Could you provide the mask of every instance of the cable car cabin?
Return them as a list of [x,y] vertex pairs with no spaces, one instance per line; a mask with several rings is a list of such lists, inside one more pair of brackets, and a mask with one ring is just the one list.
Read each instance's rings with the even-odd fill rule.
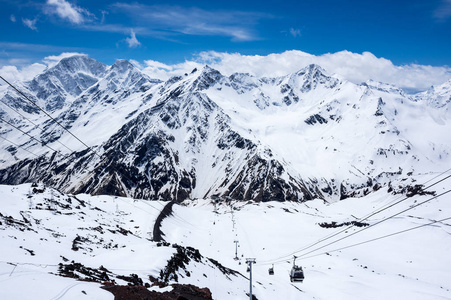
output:
[[298,281],[303,282],[304,278],[304,273],[302,267],[294,265],[290,273],[290,278],[291,282],[295,282]]
[[274,267],[270,267],[272,268],[269,268],[268,273],[269,271],[269,275],[274,275]]

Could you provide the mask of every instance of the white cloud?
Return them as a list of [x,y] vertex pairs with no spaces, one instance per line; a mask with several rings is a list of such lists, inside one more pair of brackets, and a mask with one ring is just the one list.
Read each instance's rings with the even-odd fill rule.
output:
[[[262,77],[273,77],[286,75],[295,72],[312,63],[320,65],[330,74],[336,74],[340,77],[357,84],[370,80],[393,84],[409,91],[418,91],[425,90],[432,85],[440,85],[451,78],[451,66],[433,66],[413,64],[405,65],[394,65],[389,59],[379,58],[368,52],[356,53],[345,51],[320,55],[314,55],[299,51],[293,50],[264,56],[252,55],[242,55],[238,53],[208,52],[201,52],[192,59],[178,64],[169,65],[153,60],[146,60],[143,65],[135,61],[131,62],[151,77],[166,80],[172,76],[191,72],[194,68],[201,69],[206,63],[218,70],[223,74],[228,76],[236,72],[243,72]],[[28,80],[44,70],[46,66],[51,67],[64,58],[74,55],[86,55],[78,52],[68,52],[53,56],[49,56],[43,59],[44,64],[35,64],[19,69],[13,66],[5,66],[0,69],[0,73],[12,80]]]
[[32,79],[46,69],[47,67],[46,65],[37,63],[18,69],[16,66],[4,66],[0,68],[0,74],[7,80],[12,83],[16,81],[27,81]]
[[103,10],[101,10],[101,13],[102,15],[100,23],[103,24],[105,21],[105,17],[108,13],[107,11]]
[[59,55],[49,56],[45,57],[42,61],[44,63],[36,63],[29,65],[25,65],[19,69],[16,65],[23,65],[24,61],[13,59],[7,60],[11,65],[7,65],[0,67],[0,74],[7,80],[11,82],[20,81],[26,81],[31,80],[37,75],[43,72],[47,68],[52,67],[58,63],[61,59],[75,55],[86,55],[86,54],[75,52],[66,52]]
[[113,6],[132,16],[132,17],[146,28],[153,28],[150,32],[152,35],[156,31],[170,35],[175,33],[179,34],[209,36],[226,36],[238,41],[247,41],[260,39],[252,28],[262,19],[270,18],[270,15],[256,12],[228,11],[209,11],[194,7],[187,8],[178,6],[158,5],[146,5],[135,3],[117,3]]
[[141,70],[144,69],[144,66],[139,62],[133,59],[129,59],[129,62],[137,68]]
[[266,56],[250,55],[243,55],[236,53],[224,53],[211,51],[198,54],[193,61],[187,61],[180,64],[168,66],[162,66],[153,61],[145,61],[147,66],[143,71],[150,76],[164,80],[171,76],[190,72],[194,67],[201,68],[205,63],[218,70],[223,74],[228,76],[236,72],[249,73],[256,76],[274,77],[290,74],[310,64],[318,64],[330,74],[337,74],[342,78],[358,84],[370,80],[393,84],[408,91],[418,91],[427,89],[432,85],[441,84],[451,78],[451,67],[445,66],[437,67],[425,65],[412,64],[399,66],[393,64],[389,59],[375,57],[371,52],[355,53],[344,51],[319,55],[314,55],[294,50],[276,54],[270,54]]
[[87,55],[83,53],[73,52],[64,52],[59,55],[48,56],[43,59],[43,61],[49,68],[54,66],[55,65],[61,60],[64,58],[69,57],[76,55]]
[[16,22],[16,18],[15,15],[11,14],[10,16],[10,20],[13,22]]
[[152,78],[156,78],[162,80],[166,80],[173,76],[181,75],[185,73],[189,73],[195,68],[201,69],[203,65],[202,63],[194,61],[186,61],[180,64],[168,65],[157,61],[151,60],[147,60],[143,62],[145,63],[146,67],[141,70]]
[[75,6],[65,0],[48,0],[45,7],[44,12],[48,14],[57,14],[60,18],[65,19],[72,23],[77,24],[81,24],[86,21],[86,16],[92,15],[85,9]]
[[37,19],[32,20],[28,19],[24,18],[26,19],[22,19],[22,21],[24,25],[32,30],[37,31],[37,29],[36,25]]
[[451,17],[451,0],[442,0],[441,4],[439,6],[434,12],[434,17],[438,19],[439,20],[443,21]]
[[289,31],[292,36],[295,37],[300,37],[301,35],[300,29],[298,29],[290,28],[290,31]]
[[141,44],[137,39],[134,31],[132,29],[131,32],[131,36],[125,39],[125,40],[130,48],[135,48],[141,45]]
[[156,68],[165,70],[169,71],[173,70],[174,67],[157,61],[151,60],[146,60],[145,63],[147,67]]

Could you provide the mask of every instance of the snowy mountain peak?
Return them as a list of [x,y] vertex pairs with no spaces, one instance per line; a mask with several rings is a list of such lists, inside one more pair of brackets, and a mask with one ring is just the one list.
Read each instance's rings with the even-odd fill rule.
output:
[[96,60],[89,57],[85,55],[76,55],[67,57],[60,60],[60,62],[53,67],[47,71],[55,73],[58,72],[66,73],[64,72],[77,73],[82,72],[93,75],[97,77],[102,75],[105,71],[107,67],[105,64],[101,63]]
[[81,93],[94,84],[104,75],[107,68],[106,65],[84,55],[77,55],[65,58],[54,66],[48,69],[36,77],[31,81],[27,83],[27,87],[41,102],[40,104],[48,111],[54,111],[62,108],[72,102],[74,97],[78,97]]
[[329,76],[324,69],[319,66],[315,64],[311,64],[307,66],[289,76],[288,84],[296,89],[300,89],[301,93],[306,93],[315,89],[320,86],[330,89],[335,87],[340,81],[336,78]]
[[245,92],[258,87],[259,85],[259,79],[253,76],[248,73],[234,73],[228,78],[232,87],[240,94],[242,94]]
[[207,65],[205,65],[202,70],[199,76],[199,77],[203,76],[204,77],[208,77],[216,79],[216,80],[223,77],[223,75],[217,70]]
[[369,88],[373,90],[381,91],[381,92],[398,94],[404,96],[405,96],[405,92],[400,88],[394,85],[386,83],[378,82],[370,79],[363,83],[361,85]]
[[219,70],[214,69],[207,65],[205,65],[200,73],[193,73],[195,74],[199,74],[197,78],[193,82],[193,87],[194,89],[198,89],[200,91],[205,90],[217,83],[220,80],[225,77],[218,71]]
[[324,77],[329,77],[324,69],[318,65],[314,64],[311,64],[307,66],[294,73],[293,76],[304,76],[304,78],[308,78],[312,79]]
[[[126,89],[128,93],[141,89],[141,87],[143,92],[148,89],[150,85],[161,82],[159,80],[155,80],[151,79],[132,64],[127,60],[119,59],[108,69],[105,76],[103,80],[107,82],[108,87],[113,91],[119,89],[119,87]],[[148,85],[144,88],[143,85]]]
[[218,72],[219,74],[219,71],[213,68],[208,65],[204,65],[204,67],[203,67],[201,72],[203,73]]
[[[41,156],[37,159],[6,143],[0,145],[0,178],[3,183],[20,183],[34,181],[50,182],[63,191],[130,195],[140,198],[183,199],[215,195],[228,196],[238,200],[305,200],[323,198],[331,201],[363,195],[378,186],[415,177],[407,174],[437,171],[451,160],[449,142],[442,139],[450,134],[448,118],[442,114],[443,109],[425,111],[425,105],[414,102],[394,86],[373,82],[358,86],[329,75],[319,65],[309,65],[290,75],[272,78],[261,78],[243,73],[236,73],[227,77],[209,66],[162,82],[153,81],[126,60],[119,60],[109,67],[99,63],[100,77],[95,76],[95,62],[84,55],[65,59],[58,65],[37,77],[34,86],[23,87],[25,92],[41,100],[47,108],[56,109],[57,120],[83,139],[90,147],[97,147],[102,154],[100,160],[90,152],[77,152],[83,149],[55,124],[49,125],[44,118],[36,117],[36,123],[42,125],[43,130],[27,125],[23,127],[59,151],[62,146],[54,143],[59,139],[74,146],[70,157],[49,158],[52,152],[0,122],[4,137]],[[450,102],[449,82],[420,96],[437,107]],[[24,101],[9,94],[1,99],[13,103]],[[83,166],[90,164],[89,173]]]
[[326,71],[320,66],[316,64],[311,64],[296,72],[297,73],[309,73],[311,76],[322,75],[326,74]]
[[119,59],[115,61],[115,62],[111,67],[111,69],[115,69],[120,72],[125,72],[136,68],[127,60],[123,59]]
[[436,86],[431,86],[427,91],[414,95],[413,98],[417,101],[426,101],[430,107],[437,108],[445,108],[447,112],[451,111],[451,79],[446,82],[440,85]]

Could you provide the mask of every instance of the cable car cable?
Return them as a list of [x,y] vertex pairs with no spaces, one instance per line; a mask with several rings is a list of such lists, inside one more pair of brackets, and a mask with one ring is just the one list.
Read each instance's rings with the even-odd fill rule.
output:
[[[9,108],[18,114],[26,120],[35,126],[42,131],[44,131],[44,129],[40,127],[40,126],[36,124],[32,121],[17,110],[12,107],[5,102],[0,99],[1,102]],[[66,145],[59,141],[59,139],[58,139],[54,141],[57,142],[61,145],[65,147],[67,149],[72,152],[76,152],[70,148]]]
[[5,138],[0,135],[0,138],[14,145],[15,146],[20,148],[37,157],[39,157],[38,155],[21,146]]
[[[352,224],[334,233],[332,233],[317,241],[309,245],[295,251],[294,254],[308,249],[320,243],[338,235],[341,233],[346,231],[355,226]],[[394,206],[406,200],[411,197],[405,197],[398,201],[395,198],[394,202],[387,204],[385,207],[383,206],[377,210],[370,213],[364,217],[357,219],[361,222],[364,221],[373,216]],[[422,190],[425,190],[451,177],[451,174],[440,180],[430,185]],[[451,171],[451,167],[445,171],[441,173],[433,178],[426,181],[423,185],[440,176],[450,171]],[[292,253],[278,258],[276,259],[280,259],[292,255]],[[267,263],[268,261],[262,261]]]
[[26,132],[22,130],[13,124],[7,121],[1,117],[0,116],[0,121],[2,121],[14,128],[18,130],[32,139],[36,141],[42,145],[48,148],[57,153],[61,153],[60,152],[54,149],[46,144],[45,144],[41,141],[32,136]]
[[327,253],[334,252],[346,249],[364,244],[379,240],[385,238],[389,237],[403,233],[417,229],[437,223],[440,223],[451,219],[451,217],[446,217],[448,218],[445,218],[428,223],[406,229],[396,232],[382,236],[368,240],[354,244],[339,248],[325,252],[306,257],[298,257],[301,259],[306,259],[322,255]]
[[[298,256],[300,258],[304,257],[304,256],[319,250],[336,243],[352,236],[363,231],[375,226],[403,213],[431,201],[448,193],[451,192],[451,189],[440,194],[419,203],[392,215],[366,227],[365,227],[358,231],[356,231],[348,235],[333,241],[329,243],[314,249]],[[273,261],[270,263],[275,263],[283,261],[285,261],[288,257],[300,252],[302,251],[295,251],[285,256],[279,257],[281,258],[275,259],[278,261]],[[269,264],[264,262],[259,264],[263,265],[267,264]]]
[[451,190],[447,190],[447,191],[421,202],[401,211],[379,221],[375,223],[361,229],[341,238],[322,246],[303,254],[299,255],[299,257],[302,257],[313,252],[323,248],[330,245],[347,238],[352,236],[363,231],[373,227],[388,220],[405,212],[413,209],[417,207],[433,200],[450,192],[451,192]]
[[[90,151],[92,152],[99,157],[102,158],[99,154],[90,147],[79,138],[66,128],[49,114],[23,93],[17,88],[10,83],[1,76],[0,77],[3,81],[4,81],[18,93],[24,98],[34,105],[35,106],[41,111],[43,112],[52,120],[58,125],[66,131],[81,143]],[[56,152],[59,153],[59,152],[28,134],[12,124],[1,118],[0,119],[1,120],[2,120],[20,131],[43,145]],[[182,221],[193,226],[195,226],[194,225],[185,220],[179,216],[178,216]],[[121,173],[121,175],[132,182],[134,181],[129,179],[130,178],[123,173]],[[70,151],[74,152],[76,152],[69,148],[65,145],[61,143],[64,146],[70,150]],[[32,122],[29,120],[32,124],[37,125]],[[27,118],[25,117],[21,114],[26,120]],[[83,169],[83,171],[86,167],[86,165]],[[7,103],[2,102],[5,104]],[[175,212],[174,215],[176,216]]]
[[0,77],[0,78],[16,91],[24,98],[35,106],[45,114],[58,125],[66,131],[82,144],[90,151],[91,151],[96,155],[100,157],[100,155],[89,147],[89,146],[76,136],[69,130],[65,127],[48,113],[33,101],[30,99],[18,89],[1,76]]

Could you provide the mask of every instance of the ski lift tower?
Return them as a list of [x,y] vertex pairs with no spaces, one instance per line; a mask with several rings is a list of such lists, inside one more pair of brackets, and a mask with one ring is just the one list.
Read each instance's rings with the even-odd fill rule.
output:
[[250,294],[249,292],[250,298],[248,299],[252,300],[252,264],[256,262],[256,259],[254,258],[248,258],[247,257],[246,262],[249,266],[250,274],[249,281],[250,279]]

